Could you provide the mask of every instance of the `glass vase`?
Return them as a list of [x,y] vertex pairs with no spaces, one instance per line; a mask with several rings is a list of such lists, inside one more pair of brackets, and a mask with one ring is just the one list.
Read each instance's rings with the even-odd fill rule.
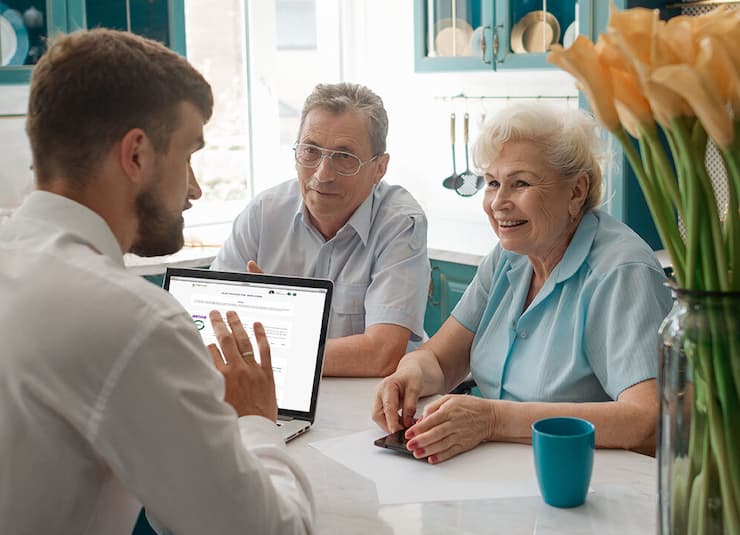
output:
[[659,532],[663,535],[739,535],[740,529],[740,292],[705,292],[674,289],[674,306],[660,328],[660,371],[659,375],[660,407],[657,454],[659,469]]

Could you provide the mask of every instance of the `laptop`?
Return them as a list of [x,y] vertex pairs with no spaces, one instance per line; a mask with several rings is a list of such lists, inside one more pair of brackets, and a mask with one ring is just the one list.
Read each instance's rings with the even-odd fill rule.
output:
[[206,345],[217,342],[208,317],[210,310],[218,310],[225,316],[227,310],[237,311],[254,346],[255,358],[259,359],[259,351],[254,342],[252,324],[256,321],[263,323],[270,346],[278,408],[278,425],[286,442],[307,431],[314,422],[326,340],[333,285],[331,280],[258,274],[214,271],[203,269],[167,268],[163,285],[182,305],[190,314]]

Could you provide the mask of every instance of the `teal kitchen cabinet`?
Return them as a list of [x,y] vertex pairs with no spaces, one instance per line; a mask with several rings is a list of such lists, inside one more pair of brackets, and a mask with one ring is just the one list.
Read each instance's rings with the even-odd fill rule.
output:
[[33,66],[44,52],[46,39],[60,33],[89,28],[101,27],[125,30],[157,40],[185,56],[184,0],[0,0],[0,84],[28,84]]
[[551,43],[569,44],[579,32],[592,37],[593,27],[589,24],[593,0],[414,0],[414,34],[415,68],[417,72],[523,69],[548,69],[554,67],[547,63],[545,49]]
[[431,337],[449,317],[451,312],[462,296],[467,287],[472,280],[477,270],[477,266],[467,265],[431,259],[431,278],[424,323],[425,332]]

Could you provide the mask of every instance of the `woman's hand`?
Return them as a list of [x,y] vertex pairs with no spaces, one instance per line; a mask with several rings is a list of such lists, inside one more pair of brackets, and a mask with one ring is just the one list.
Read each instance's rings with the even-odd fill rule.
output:
[[482,442],[493,439],[496,420],[495,401],[468,395],[447,395],[427,405],[421,419],[406,431],[405,435],[408,440],[407,446],[417,458],[427,457],[430,463],[436,464],[475,447]]
[[[410,426],[414,423],[414,418],[417,402],[421,392],[423,377],[423,372],[421,366],[416,360],[407,358],[400,362],[396,372],[384,379],[377,388],[372,413],[373,420],[387,432],[395,432]],[[399,416],[399,409],[403,410]]]

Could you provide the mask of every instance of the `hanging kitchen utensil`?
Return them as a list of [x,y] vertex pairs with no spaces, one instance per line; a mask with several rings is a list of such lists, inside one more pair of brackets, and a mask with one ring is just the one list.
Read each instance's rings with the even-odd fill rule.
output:
[[473,195],[482,188],[485,183],[484,177],[477,175],[470,170],[469,165],[469,114],[466,112],[464,116],[464,136],[465,154],[466,168],[460,175],[460,181],[455,189],[458,194],[464,197],[469,197]]
[[452,152],[453,173],[443,180],[442,184],[444,188],[456,190],[461,181],[460,177],[456,171],[455,146],[455,113],[451,113],[450,120],[450,132]]

